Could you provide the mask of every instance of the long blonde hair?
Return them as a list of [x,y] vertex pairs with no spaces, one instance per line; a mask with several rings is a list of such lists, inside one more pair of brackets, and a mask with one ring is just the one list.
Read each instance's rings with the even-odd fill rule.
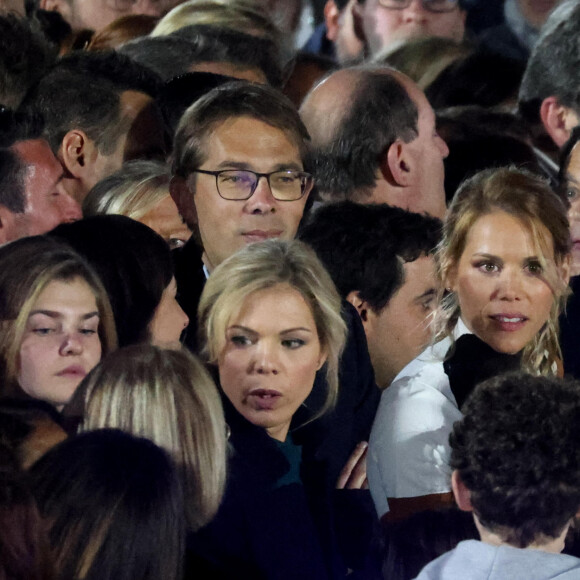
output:
[[482,171],[463,183],[455,195],[444,223],[443,237],[436,253],[438,272],[442,285],[438,309],[435,316],[435,327],[436,339],[452,335],[452,331],[460,315],[458,298],[453,292],[445,294],[444,285],[452,269],[458,265],[466,245],[468,234],[478,219],[495,211],[502,211],[518,219],[530,233],[554,296],[550,316],[538,334],[525,347],[522,353],[522,369],[535,374],[549,375],[554,373],[554,363],[562,357],[558,339],[558,318],[569,292],[566,281],[558,274],[545,267],[550,244],[545,235],[546,230],[551,236],[556,267],[562,267],[569,259],[570,243],[567,210],[561,198],[555,194],[544,180],[528,172],[512,168],[501,168]]
[[214,383],[202,364],[192,355],[185,351],[164,350],[151,345],[141,344],[120,349],[107,358],[88,375],[80,386],[70,406],[82,408],[82,420],[78,431],[87,431],[104,428],[116,428],[151,440],[170,454],[178,466],[184,483],[187,517],[190,528],[195,531],[210,521],[216,513],[224,491],[226,472],[226,428],[220,396]]

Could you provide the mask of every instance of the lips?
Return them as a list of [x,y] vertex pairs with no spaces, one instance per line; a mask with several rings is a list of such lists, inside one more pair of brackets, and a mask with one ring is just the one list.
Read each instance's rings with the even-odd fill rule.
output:
[[84,378],[87,373],[83,367],[79,365],[72,365],[68,367],[57,373],[57,376],[61,377],[80,378]]
[[278,391],[270,389],[257,388],[251,390],[248,394],[248,400],[257,410],[270,410],[274,408],[282,396],[282,394]]
[[244,232],[242,232],[242,235],[247,242],[250,243],[262,241],[274,238],[278,238],[282,235],[283,231],[281,230],[261,230],[257,229]]
[[506,314],[502,313],[500,314],[491,315],[490,318],[499,329],[506,332],[514,332],[519,330],[524,327],[529,318],[519,313],[513,313]]

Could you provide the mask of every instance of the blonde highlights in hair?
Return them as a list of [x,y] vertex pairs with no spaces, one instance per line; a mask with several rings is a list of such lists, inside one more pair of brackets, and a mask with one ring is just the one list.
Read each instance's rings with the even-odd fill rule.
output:
[[202,294],[198,310],[198,321],[203,354],[210,363],[217,364],[226,342],[226,331],[229,323],[250,295],[258,291],[286,284],[301,294],[312,312],[322,350],[327,355],[326,372],[328,390],[325,404],[319,414],[323,413],[335,404],[339,386],[338,375],[339,362],[346,338],[346,325],[341,315],[341,300],[330,277],[312,250],[300,241],[269,240],[248,246],[230,257],[211,273]]
[[83,418],[78,431],[87,431],[104,428],[116,428],[149,439],[169,453],[176,463],[184,484],[188,524],[195,531],[209,522],[216,513],[224,491],[226,475],[226,429],[220,397],[214,382],[200,361],[186,351],[164,350],[154,346],[142,344],[119,349],[94,369],[81,384],[72,405],[79,404],[83,409]]
[[[452,272],[458,265],[466,245],[469,233],[480,217],[496,212],[504,212],[520,221],[530,234],[545,273],[544,278],[551,288],[554,298],[549,318],[531,342],[526,345],[522,353],[522,368],[528,372],[547,375],[554,373],[554,364],[562,357],[558,340],[558,317],[563,308],[569,292],[563,270],[569,259],[570,242],[567,210],[561,198],[554,193],[546,182],[531,173],[513,168],[484,170],[463,183],[457,192],[449,209],[444,225],[443,237],[436,254],[438,272],[442,285],[438,309],[435,316],[435,327],[436,339],[452,335],[452,331],[460,315],[458,299],[453,292],[445,293],[444,285]],[[548,255],[553,251],[554,265]]]

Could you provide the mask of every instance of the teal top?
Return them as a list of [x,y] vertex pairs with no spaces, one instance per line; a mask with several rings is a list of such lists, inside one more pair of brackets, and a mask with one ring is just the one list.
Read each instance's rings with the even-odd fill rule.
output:
[[291,436],[289,435],[284,442],[276,441],[277,446],[289,463],[289,470],[274,484],[274,489],[295,483],[302,484],[300,473],[302,450],[301,446],[295,444],[292,440]]

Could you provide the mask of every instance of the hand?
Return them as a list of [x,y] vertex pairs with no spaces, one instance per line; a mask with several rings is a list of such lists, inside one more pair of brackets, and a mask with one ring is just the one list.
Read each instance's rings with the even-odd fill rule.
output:
[[349,458],[341,472],[337,481],[336,489],[368,489],[366,463],[368,443],[362,440],[357,446]]

